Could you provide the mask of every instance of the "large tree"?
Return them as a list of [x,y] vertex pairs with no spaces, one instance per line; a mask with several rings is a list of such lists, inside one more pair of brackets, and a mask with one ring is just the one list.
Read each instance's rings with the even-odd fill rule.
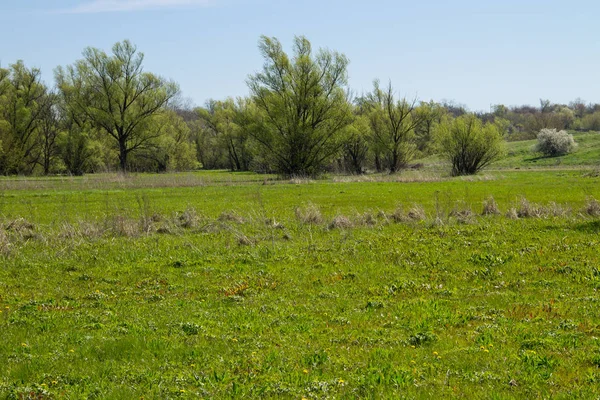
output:
[[248,84],[256,105],[264,115],[264,128],[250,133],[263,147],[275,170],[286,175],[314,175],[319,173],[327,162],[338,152],[342,144],[340,135],[344,128],[352,122],[352,114],[347,93],[347,58],[340,53],[321,49],[314,55],[310,43],[305,37],[296,37],[294,41],[294,56],[290,59],[277,39],[262,36],[259,47],[265,61],[263,71],[249,78]]
[[424,118],[423,114],[416,113],[416,100],[410,102],[405,98],[396,100],[391,82],[384,90],[380,86],[379,81],[375,80],[373,92],[368,95],[369,116],[373,141],[375,149],[382,154],[389,172],[393,173],[407,166],[410,161],[414,156],[417,148],[416,144],[415,129]]
[[239,98],[236,100],[229,98],[224,101],[209,100],[204,108],[198,108],[197,111],[200,118],[204,122],[205,129],[209,130],[212,137],[216,138],[216,145],[226,152],[229,166],[232,171],[246,171],[250,169],[250,164],[252,157],[249,149],[248,138],[248,130],[252,117],[247,115],[253,105],[251,101],[247,99]]
[[51,104],[53,97],[48,94],[48,89],[41,81],[41,71],[36,68],[27,68],[22,61],[18,61],[7,70],[0,70],[0,173],[32,173],[41,156],[40,131],[45,112]]
[[114,45],[110,56],[98,49],[88,47],[83,53],[83,59],[66,68],[58,68],[56,72],[57,84],[70,108],[77,114],[81,114],[96,127],[111,137],[118,148],[119,156],[119,166],[122,171],[127,171],[127,159],[130,153],[144,148],[162,132],[152,129],[148,129],[156,115],[162,112],[169,103],[180,91],[177,85],[151,73],[144,72],[142,64],[144,57],[128,40]]

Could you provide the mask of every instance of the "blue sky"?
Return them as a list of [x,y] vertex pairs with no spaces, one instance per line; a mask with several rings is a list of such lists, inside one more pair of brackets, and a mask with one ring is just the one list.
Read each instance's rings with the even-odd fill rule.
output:
[[0,0],[0,61],[3,67],[22,58],[27,65],[41,68],[47,83],[52,83],[54,67],[68,65],[80,58],[82,50],[89,45],[109,51],[114,42],[129,38],[146,55],[144,69],[178,81],[184,94],[200,106],[207,99],[247,95],[247,76],[261,69],[263,62],[256,46],[261,34],[278,37],[288,50],[294,35],[304,35],[317,47],[325,47],[345,53],[351,61],[349,68],[350,86],[357,93],[371,90],[373,79],[390,80],[400,95],[423,100],[453,100],[475,110],[488,110],[491,104],[519,105],[524,104],[538,105],[540,97],[565,104],[579,97],[588,102],[600,102],[600,3],[594,1],[514,0],[494,1],[456,0],[452,1],[330,0],[281,1],[269,0]]

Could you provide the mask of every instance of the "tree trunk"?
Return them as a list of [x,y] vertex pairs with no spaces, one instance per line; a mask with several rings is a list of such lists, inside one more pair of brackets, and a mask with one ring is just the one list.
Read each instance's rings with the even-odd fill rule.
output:
[[127,172],[127,158],[128,152],[125,140],[119,140],[119,167],[121,172]]

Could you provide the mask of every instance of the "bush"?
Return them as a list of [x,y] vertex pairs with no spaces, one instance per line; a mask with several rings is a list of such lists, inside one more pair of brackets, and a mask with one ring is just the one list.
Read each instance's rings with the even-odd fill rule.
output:
[[538,133],[537,138],[538,142],[535,148],[535,150],[549,157],[559,156],[567,154],[571,152],[577,147],[572,135],[563,130],[559,131],[555,129],[543,129]]

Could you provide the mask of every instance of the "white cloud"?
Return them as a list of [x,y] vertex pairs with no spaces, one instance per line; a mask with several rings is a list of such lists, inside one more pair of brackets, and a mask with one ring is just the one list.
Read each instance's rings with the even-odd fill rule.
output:
[[125,12],[132,11],[152,9],[172,8],[188,6],[207,6],[211,4],[211,0],[90,0],[85,3],[63,11],[67,13],[76,13],[80,14],[85,13]]

